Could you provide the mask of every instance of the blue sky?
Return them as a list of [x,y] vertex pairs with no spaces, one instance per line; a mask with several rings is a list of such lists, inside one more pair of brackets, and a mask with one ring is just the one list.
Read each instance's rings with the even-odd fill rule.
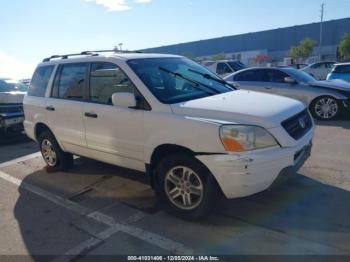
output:
[[0,75],[11,74],[21,77],[31,75],[34,66],[43,58],[55,54],[78,52],[85,50],[112,48],[119,43],[124,43],[124,47],[130,49],[137,49],[237,34],[289,26],[319,21],[321,3],[325,1],[325,20],[350,17],[350,0],[254,0],[106,0],[0,0],[0,30],[1,34],[0,49]]

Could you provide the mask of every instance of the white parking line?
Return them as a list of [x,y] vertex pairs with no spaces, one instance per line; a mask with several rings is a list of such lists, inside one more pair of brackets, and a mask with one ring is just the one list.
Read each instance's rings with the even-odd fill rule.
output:
[[[95,235],[94,237],[82,243],[68,251],[62,256],[58,257],[56,261],[68,261],[85,251],[89,250],[103,241],[106,240],[114,234],[118,232],[123,232],[141,240],[170,252],[172,254],[193,254],[193,251],[187,248],[182,244],[154,233],[142,229],[128,224],[127,223],[135,222],[148,215],[140,211],[139,211],[127,220],[125,224],[118,223],[111,217],[98,211],[94,212],[69,200],[63,198],[59,196],[23,181],[8,174],[0,170],[0,178],[42,197],[56,204],[106,225],[110,227],[108,229]],[[30,155],[6,162],[0,165],[0,168],[33,158],[37,157],[38,153]]]
[[36,152],[36,153],[31,154],[21,157],[5,162],[0,164],[0,168],[2,168],[15,164],[19,162],[22,162],[30,159],[35,158],[42,155],[41,154],[40,152]]

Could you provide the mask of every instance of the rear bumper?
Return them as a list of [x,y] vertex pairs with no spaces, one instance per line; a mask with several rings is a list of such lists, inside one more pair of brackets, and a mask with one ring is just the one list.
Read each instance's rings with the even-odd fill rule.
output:
[[311,151],[312,143],[311,136],[309,139],[295,147],[287,148],[272,148],[264,150],[259,150],[259,152],[251,152],[243,154],[213,155],[201,155],[196,157],[207,166],[216,179],[224,194],[228,199],[243,197],[258,193],[278,184],[292,175],[300,168],[309,157]]
[[24,119],[24,115],[23,112],[16,112],[12,113],[1,113],[0,116],[0,130],[5,133],[18,133],[23,131],[24,130],[23,123]]

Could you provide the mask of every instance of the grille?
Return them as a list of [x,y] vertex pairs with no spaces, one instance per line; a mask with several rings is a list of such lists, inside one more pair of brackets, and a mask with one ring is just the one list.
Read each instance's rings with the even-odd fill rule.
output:
[[311,129],[312,125],[312,121],[310,115],[307,110],[305,110],[300,113],[282,122],[282,125],[289,135],[296,140],[300,139],[302,137]]
[[14,105],[9,104],[7,105],[0,105],[0,113],[12,113],[23,112],[23,106],[20,104],[12,104]]

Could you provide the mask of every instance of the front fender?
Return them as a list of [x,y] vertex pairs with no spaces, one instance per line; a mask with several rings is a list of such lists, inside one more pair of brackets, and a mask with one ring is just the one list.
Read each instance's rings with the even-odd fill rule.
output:
[[145,144],[145,163],[149,163],[153,152],[159,146],[166,144],[176,145],[184,147],[194,152],[205,152],[220,153],[225,152],[219,136],[219,128],[220,124],[203,120],[172,114],[159,114],[145,114],[145,130],[147,133],[147,140]]

